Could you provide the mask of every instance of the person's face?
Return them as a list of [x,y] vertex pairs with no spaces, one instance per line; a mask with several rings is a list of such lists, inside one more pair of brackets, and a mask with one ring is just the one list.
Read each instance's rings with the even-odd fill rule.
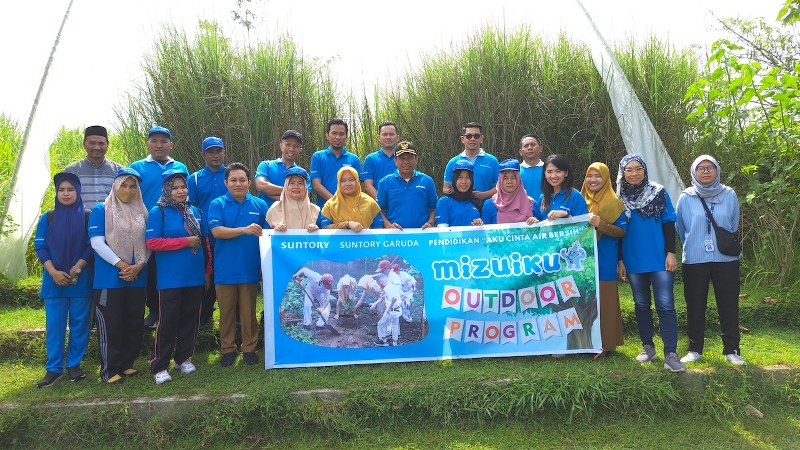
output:
[[73,184],[65,180],[60,183],[57,189],[57,197],[59,202],[65,206],[70,206],[76,202],[77,198],[77,192]]
[[413,176],[418,160],[416,155],[409,153],[404,153],[396,157],[395,161],[400,175],[405,178]]
[[602,177],[599,171],[595,169],[590,169],[585,177],[585,183],[589,191],[594,193],[599,191],[602,186],[603,182]]
[[455,182],[456,189],[460,192],[464,193],[469,191],[472,183],[469,171],[465,170],[461,170]]
[[173,182],[171,193],[171,198],[174,202],[181,203],[186,201],[188,194],[188,187],[186,183],[182,177],[176,177]]
[[554,164],[550,163],[546,165],[544,174],[547,182],[557,190],[560,190],[565,179],[568,174],[568,172],[558,168]]
[[102,136],[90,136],[92,135],[86,137],[83,144],[89,159],[100,160],[104,158],[107,152],[108,148],[108,142],[106,138]]
[[396,130],[395,126],[389,125],[385,125],[380,129],[379,136],[379,142],[382,148],[387,149],[393,149],[399,141],[400,137]]
[[250,187],[251,181],[244,170],[238,169],[230,171],[225,181],[225,184],[233,198],[241,199],[245,197]]
[[357,182],[354,176],[350,172],[345,172],[342,176],[340,182],[340,188],[344,195],[354,195],[356,192],[356,188]]
[[135,199],[139,194],[139,184],[137,179],[132,176],[128,176],[121,184],[118,189],[116,194],[118,199],[124,203],[128,203]]
[[717,170],[715,165],[711,161],[707,160],[702,160],[696,167],[695,173],[695,177],[701,184],[705,185],[709,185],[716,179],[717,175]]
[[148,138],[147,143],[148,150],[153,159],[160,161],[167,159],[173,147],[173,143],[166,135],[158,133],[153,135]]
[[501,187],[503,191],[510,194],[516,191],[518,184],[518,180],[516,176],[515,171],[507,170],[502,172],[502,183]]
[[645,169],[638,161],[631,161],[623,168],[623,176],[626,182],[631,185],[639,185],[643,181],[644,177],[644,173]]
[[469,127],[471,128],[466,128],[465,132],[460,138],[460,139],[466,150],[475,151],[479,150],[484,138],[480,129]]
[[201,154],[207,166],[212,170],[217,170],[221,167],[224,162],[225,154],[225,150],[219,147],[212,147]]
[[535,138],[531,137],[527,137],[522,141],[522,145],[519,152],[524,161],[536,161],[539,159],[542,152],[542,147]]
[[303,150],[301,143],[296,139],[291,137],[281,140],[279,147],[283,158],[289,161],[295,162]]
[[306,194],[307,188],[306,181],[303,177],[294,175],[289,177],[289,180],[287,186],[287,194],[290,199],[295,200],[300,200],[304,199]]
[[345,126],[337,124],[331,126],[329,131],[325,133],[326,140],[332,148],[341,148],[343,147],[347,137],[347,133],[345,130]]

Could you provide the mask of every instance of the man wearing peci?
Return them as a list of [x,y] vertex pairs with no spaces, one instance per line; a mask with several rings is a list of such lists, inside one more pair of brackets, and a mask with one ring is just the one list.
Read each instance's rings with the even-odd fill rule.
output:
[[91,209],[97,204],[105,201],[111,190],[117,171],[123,167],[122,165],[110,160],[105,157],[108,150],[108,135],[105,127],[97,125],[86,127],[83,143],[87,158],[68,165],[63,171],[77,175],[81,184],[81,199],[86,209]]

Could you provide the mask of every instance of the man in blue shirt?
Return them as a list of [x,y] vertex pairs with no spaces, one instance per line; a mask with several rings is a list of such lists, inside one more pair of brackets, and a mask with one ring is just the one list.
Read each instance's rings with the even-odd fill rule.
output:
[[402,141],[395,148],[395,158],[398,169],[394,173],[383,178],[378,185],[377,202],[381,209],[381,213],[385,228],[395,228],[401,230],[405,228],[419,228],[424,229],[433,226],[435,209],[437,202],[437,196],[434,183],[431,177],[415,170],[418,162],[418,154],[412,142]]
[[[283,133],[279,146],[281,153],[281,157],[271,161],[263,161],[258,165],[255,176],[255,186],[258,193],[258,197],[265,201],[268,207],[280,199],[288,169],[297,166],[296,162],[299,158],[303,150],[302,144],[303,138],[301,134],[294,130],[288,130]],[[308,185],[309,193],[311,190],[311,185],[309,181]]]
[[482,131],[482,125],[471,121],[463,127],[460,139],[465,149],[449,161],[445,169],[443,188],[444,194],[453,192],[452,179],[455,161],[465,159],[473,163],[474,187],[474,196],[481,200],[491,197],[495,194],[499,171],[499,163],[496,157],[484,151],[481,147],[485,137]]
[[536,134],[526,134],[521,139],[519,152],[522,159],[520,166],[520,176],[527,195],[537,202],[542,193],[541,186],[542,181],[544,164],[540,157],[543,149],[541,140]]
[[395,162],[395,155],[394,150],[400,138],[399,129],[395,123],[387,121],[382,123],[378,126],[378,130],[379,134],[378,138],[381,148],[365,157],[363,166],[363,170],[360,176],[364,186],[364,192],[374,198],[377,198],[377,183],[384,177],[394,172],[397,168]]
[[[202,213],[203,220],[207,218],[211,201],[223,195],[228,192],[225,182],[225,150],[223,141],[218,137],[211,136],[204,139],[201,144],[202,156],[206,164],[204,168],[190,175],[187,181],[189,200],[193,206],[198,207]],[[200,325],[201,327],[210,322],[213,313],[216,298],[213,274],[207,276],[201,306]],[[213,256],[214,239],[212,235],[209,239],[212,251],[209,256]]]
[[332,119],[327,122],[325,137],[329,144],[327,148],[316,152],[312,155],[310,169],[312,188],[316,195],[316,203],[321,209],[327,200],[335,194],[338,183],[337,176],[339,169],[346,165],[352,166],[357,173],[361,173],[361,162],[357,154],[349,152],[344,145],[347,139],[348,127],[342,119]]
[[[132,163],[130,167],[140,174],[142,179],[140,187],[144,204],[148,211],[155,206],[162,193],[162,173],[169,169],[189,173],[187,167],[182,163],[174,160],[169,155],[174,146],[170,130],[161,126],[153,126],[148,133],[147,144],[149,155],[144,159]],[[155,258],[148,266],[148,275],[147,298],[146,302],[149,312],[144,321],[144,327],[155,328],[159,313],[158,304],[158,291],[156,287],[156,269]]]

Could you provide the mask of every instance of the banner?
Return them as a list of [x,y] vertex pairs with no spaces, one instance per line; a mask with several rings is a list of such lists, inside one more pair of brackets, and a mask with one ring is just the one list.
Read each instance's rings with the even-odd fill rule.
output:
[[523,224],[403,230],[323,231],[309,233],[300,229],[283,233],[266,231],[260,240],[264,295],[265,366],[272,368],[548,354],[597,353],[603,348],[600,340],[595,232],[586,215],[528,226]]

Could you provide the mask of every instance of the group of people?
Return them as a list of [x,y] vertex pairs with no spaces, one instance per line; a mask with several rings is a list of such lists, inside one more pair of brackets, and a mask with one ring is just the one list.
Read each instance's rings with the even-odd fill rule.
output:
[[[241,329],[241,350],[245,364],[257,364],[258,328],[255,305],[261,274],[257,239],[267,226],[275,231],[337,229],[456,227],[543,221],[587,214],[598,235],[601,331],[604,357],[624,343],[616,280],[630,281],[642,351],[635,359],[646,363],[656,358],[652,307],[654,301],[664,348],[664,367],[675,372],[702,358],[708,285],[714,285],[726,360],[740,366],[738,319],[739,257],[722,254],[717,245],[716,226],[735,232],[740,222],[737,194],[720,182],[720,166],[711,155],[700,155],[691,167],[692,186],[682,192],[675,210],[665,188],[649,179],[645,162],[639,155],[627,154],[619,163],[615,191],[608,166],[600,162],[589,165],[580,191],[573,187],[574,173],[566,156],[554,154],[542,161],[543,141],[533,133],[521,137],[520,158],[501,161],[480,147],[485,137],[481,124],[469,122],[461,130],[462,151],[448,162],[443,177],[443,196],[438,198],[433,178],[416,170],[420,155],[414,143],[400,140],[400,128],[390,121],[378,125],[380,148],[363,160],[345,147],[349,130],[346,122],[333,118],[326,125],[327,148],[313,153],[309,172],[296,164],[303,150],[303,135],[292,129],[283,133],[279,145],[281,157],[260,163],[253,179],[249,168],[240,163],[225,164],[225,145],[219,137],[206,137],[200,146],[206,167],[189,175],[186,165],[171,158],[172,133],[159,125],[148,131],[148,156],[125,167],[105,158],[109,140],[105,127],[92,125],[85,130],[86,157],[55,176],[55,208],[40,218],[35,240],[36,252],[45,269],[41,293],[46,309],[47,372],[36,386],[50,386],[66,372],[73,382],[86,377],[79,364],[85,355],[93,312],[100,347],[101,379],[111,385],[141,374],[135,366],[145,326],[157,329],[149,370],[158,384],[171,380],[170,364],[184,375],[194,372],[193,355],[199,327],[211,319],[215,303],[219,305],[221,366],[231,366],[239,354],[236,338],[237,318]],[[683,245],[683,279],[688,311],[688,354],[677,358],[677,325],[673,289],[676,260],[676,226]],[[399,326],[386,325],[395,317],[378,326],[379,342],[386,343],[388,330],[399,331]],[[70,329],[66,363],[63,356],[67,322]],[[249,191],[254,181],[257,195]]]

